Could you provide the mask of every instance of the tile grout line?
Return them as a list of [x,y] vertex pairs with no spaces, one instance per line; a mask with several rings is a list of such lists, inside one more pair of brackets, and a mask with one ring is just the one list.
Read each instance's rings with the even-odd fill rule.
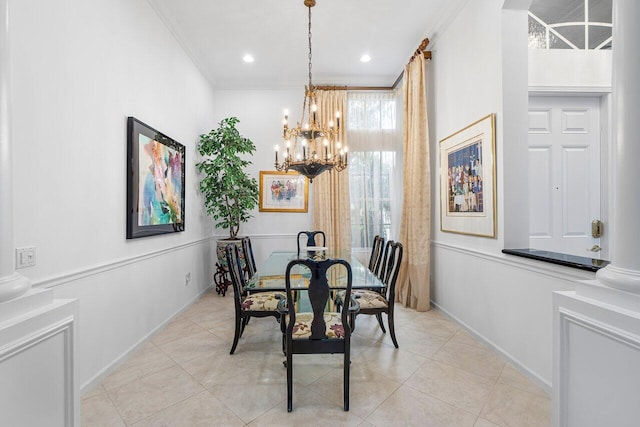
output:
[[485,408],[487,404],[491,398],[496,389],[496,387],[503,372],[507,364],[505,361],[499,374],[493,384],[490,392],[484,402],[479,413],[479,417],[482,415]]
[[[375,424],[368,420],[378,410],[393,396],[397,396],[400,389],[404,386],[430,397],[449,407],[475,417],[474,426],[482,417],[482,413],[495,391],[499,383],[505,386],[543,400],[544,398],[535,393],[505,384],[501,383],[500,380],[506,368],[507,363],[499,356],[489,349],[482,346],[476,346],[463,342],[456,341],[455,338],[462,329],[455,324],[455,322],[451,322],[456,329],[452,334],[447,337],[437,335],[438,339],[442,339],[442,344],[428,356],[418,352],[414,352],[410,350],[404,350],[404,354],[409,354],[416,357],[420,357],[425,359],[403,380],[398,382],[396,378],[391,378],[383,374],[378,374],[382,377],[399,385],[384,399],[363,417],[357,417],[362,419],[361,424],[366,423]],[[469,374],[492,382],[490,391],[487,397],[484,401],[477,415],[465,409],[456,406],[426,392],[416,389],[407,383],[428,362],[443,364]],[[467,347],[473,347],[488,350],[491,354],[496,355],[502,363],[499,373],[493,380],[466,369],[459,366],[452,365],[446,361],[442,361],[434,359],[437,354],[441,352],[443,348],[452,342]],[[190,379],[200,386],[202,390],[185,397],[143,418],[131,423],[127,423],[124,419],[120,410],[116,405],[112,394],[103,386],[102,381],[100,384],[117,413],[123,423],[128,426],[141,422],[196,396],[205,391],[239,420],[245,427],[279,406],[287,399],[282,399],[247,422],[222,401],[215,396],[209,387],[197,379],[183,367],[183,365],[170,355],[157,344],[150,339],[149,341],[153,346],[153,352],[158,351],[172,361],[173,366],[149,373],[119,386],[113,389],[114,391],[121,387],[134,381],[139,381],[151,375],[159,373],[177,366],[183,372],[187,374]],[[396,349],[387,342],[389,337],[388,333],[379,335],[377,332],[375,338],[355,332],[354,334],[365,344],[365,347],[375,347],[379,349],[387,348],[389,350]],[[203,330],[183,337],[181,336],[166,342],[162,345],[171,343],[183,338],[201,333],[205,331],[212,336],[214,341],[218,340],[222,341],[226,339],[217,334],[212,330],[223,330],[219,327],[207,328],[201,325],[188,316],[190,307],[182,313],[183,319]],[[225,308],[228,304],[216,301],[211,308],[212,310],[219,311],[221,315],[225,317],[232,313]],[[426,318],[436,322],[449,329],[448,320],[426,315]],[[326,377],[332,374],[333,370],[329,370],[304,387],[309,387]],[[423,318],[424,313],[412,313],[412,316],[407,316],[406,324],[410,324],[418,317]],[[272,330],[259,330],[260,334],[266,333],[276,335],[280,331]],[[420,329],[410,328],[406,328],[408,333],[416,332],[420,332]],[[377,321],[374,316],[373,319],[376,327],[378,327]],[[360,355],[364,357],[366,354],[363,349]],[[183,362],[188,362],[196,358],[192,358]]]

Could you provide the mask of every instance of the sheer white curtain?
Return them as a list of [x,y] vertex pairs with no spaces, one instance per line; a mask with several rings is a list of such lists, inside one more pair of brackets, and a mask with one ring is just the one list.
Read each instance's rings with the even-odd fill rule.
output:
[[349,92],[347,99],[347,133],[349,144],[349,163],[352,248],[366,250],[370,249],[374,235],[381,235],[388,239],[398,239],[402,204],[402,157],[403,147],[402,132],[398,128],[398,115],[400,94],[394,91],[382,92]]

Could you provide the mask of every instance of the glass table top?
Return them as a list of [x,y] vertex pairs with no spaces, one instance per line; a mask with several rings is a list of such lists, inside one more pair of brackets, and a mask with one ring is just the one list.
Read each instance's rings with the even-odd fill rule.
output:
[[[275,251],[258,268],[257,272],[247,283],[245,291],[285,290],[285,274],[288,263],[295,259],[305,259],[313,255],[318,259],[323,256],[325,252],[301,252],[299,256],[297,252]],[[365,266],[354,256],[349,252],[337,254],[326,253],[326,258],[339,258],[348,262],[352,270],[352,288],[380,288],[384,287],[383,283]],[[346,289],[347,269],[341,265],[337,265],[328,270],[329,286],[334,289]],[[292,269],[292,277],[291,284],[293,289],[307,289],[309,284],[310,271],[306,266],[298,265]]]

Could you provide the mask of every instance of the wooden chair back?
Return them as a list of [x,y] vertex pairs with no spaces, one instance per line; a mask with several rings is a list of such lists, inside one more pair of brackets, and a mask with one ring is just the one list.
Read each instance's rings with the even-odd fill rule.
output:
[[241,299],[244,293],[244,288],[246,284],[245,277],[241,264],[238,246],[236,245],[227,245],[226,249],[225,249],[229,273],[234,291],[234,300],[238,310],[240,310]]
[[384,243],[385,239],[381,236],[377,235],[374,238],[373,243],[368,269],[377,276],[380,268],[383,255]]
[[[326,242],[326,237],[324,231],[302,231],[298,233],[297,240],[297,251],[299,255],[301,249],[300,240],[300,236],[306,237],[307,241],[305,246],[309,247],[310,246],[325,246]],[[316,241],[316,236],[322,236],[322,242]]]
[[395,300],[395,288],[398,275],[403,256],[403,244],[389,240],[385,248],[385,254],[383,262],[384,264],[379,277],[385,285],[385,297],[387,298],[390,308]]
[[256,271],[257,270],[254,255],[253,253],[251,241],[249,237],[243,237],[242,240],[242,247],[245,261],[247,276],[248,279],[252,278]]

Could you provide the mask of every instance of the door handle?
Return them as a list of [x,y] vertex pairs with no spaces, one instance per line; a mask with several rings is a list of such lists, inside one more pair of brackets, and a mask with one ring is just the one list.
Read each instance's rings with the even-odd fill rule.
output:
[[595,245],[590,249],[588,250],[592,252],[597,252],[601,251],[601,247],[599,245]]

